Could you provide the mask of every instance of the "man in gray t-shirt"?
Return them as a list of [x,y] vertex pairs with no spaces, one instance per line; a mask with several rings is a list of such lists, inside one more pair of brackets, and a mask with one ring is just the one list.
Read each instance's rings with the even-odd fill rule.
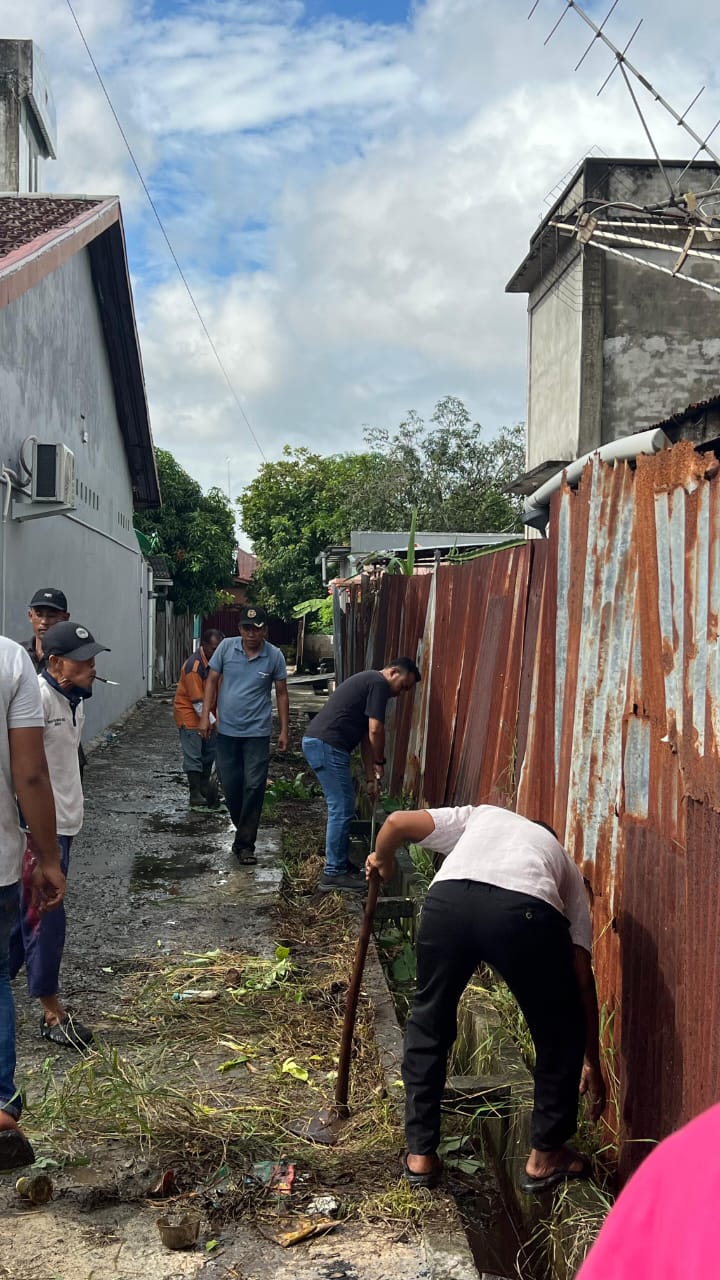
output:
[[41,912],[58,907],[66,889],[57,846],[54,802],[43,746],[44,717],[37,677],[29,657],[19,645],[4,637],[0,639],[0,1169],[15,1169],[34,1162],[32,1147],[18,1126],[22,1102],[15,1085],[15,1011],[9,977],[9,940],[18,917],[20,875],[26,837],[20,827],[16,799],[33,831],[37,847],[37,865],[33,877],[37,909]]
[[229,811],[236,830],[232,850],[242,866],[256,864],[255,845],[267,781],[272,723],[272,691],[275,687],[279,727],[277,750],[287,749],[289,726],[289,705],[286,664],[282,651],[267,641],[267,614],[261,607],[249,605],[244,607],[239,616],[239,636],[223,639],[210,660],[198,733],[205,739],[211,734],[210,714],[217,698],[217,732],[216,763]]

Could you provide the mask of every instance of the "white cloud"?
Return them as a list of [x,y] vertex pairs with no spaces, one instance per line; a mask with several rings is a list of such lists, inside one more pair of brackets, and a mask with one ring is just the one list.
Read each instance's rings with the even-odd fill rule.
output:
[[[285,441],[325,449],[361,447],[363,423],[395,424],[410,406],[427,413],[443,393],[464,395],[474,416],[492,426],[524,416],[526,333],[524,299],[504,294],[504,285],[522,257],[551,187],[594,145],[609,154],[647,155],[647,143],[618,73],[600,99],[595,94],[613,61],[597,44],[577,75],[572,71],[591,35],[571,12],[546,49],[542,41],[562,9],[561,0],[543,0],[530,24],[525,0],[424,0],[406,28],[327,18],[308,24],[300,0],[184,3],[160,18],[147,2],[78,0],[77,13],[222,357],[267,455],[277,457]],[[46,174],[53,189],[120,191],[126,218],[155,436],[202,482],[226,487],[229,455],[234,491],[250,478],[260,460],[160,239],[66,7],[27,0],[21,34],[13,17],[17,0],[0,0],[0,32],[35,36],[46,52],[59,109],[60,159]],[[701,0],[689,10],[666,0],[626,0],[609,25],[622,44],[639,16],[647,18],[631,54],[644,73],[683,111],[704,79],[708,87],[691,118],[703,134],[720,114],[716,6]],[[689,140],[644,96],[655,135],[670,154],[688,154]]]

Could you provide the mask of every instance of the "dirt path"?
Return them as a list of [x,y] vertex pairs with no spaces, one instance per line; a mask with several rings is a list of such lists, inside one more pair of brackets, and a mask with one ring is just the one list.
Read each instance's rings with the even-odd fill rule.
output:
[[[96,1031],[99,1049],[85,1061],[40,1041],[37,1010],[27,998],[22,974],[17,981],[19,1079],[27,1092],[26,1126],[55,1185],[53,1202],[31,1210],[17,1197],[12,1176],[0,1175],[0,1275],[17,1280],[108,1280],[112,1276],[162,1280],[199,1275],[237,1280],[423,1280],[428,1275],[413,1222],[423,1208],[396,1183],[397,1117],[386,1097],[373,1042],[371,1009],[362,1010],[354,1074],[353,1118],[340,1147],[328,1153],[291,1138],[287,1126],[294,1115],[311,1113],[331,1097],[339,1020],[356,925],[336,903],[312,892],[319,861],[311,856],[322,828],[322,805],[306,799],[281,801],[262,832],[257,869],[233,866],[228,819],[189,814],[169,700],[143,702],[124,725],[92,755],[86,777],[86,825],[72,852],[63,989],[67,1001]],[[338,1200],[340,1223],[330,1234],[285,1250],[268,1238],[323,1192]],[[169,1207],[194,1208],[200,1216],[199,1242],[189,1253],[170,1252],[160,1243],[155,1219]],[[294,1164],[293,1196],[277,1195],[259,1161]],[[279,903],[282,837],[296,862],[297,884],[291,902]],[[148,1196],[161,1174],[173,1170],[173,1199],[162,1202]],[[292,748],[296,753],[309,701],[296,700]],[[293,755],[270,769],[290,780],[302,765]],[[210,990],[208,1003],[187,997]]]

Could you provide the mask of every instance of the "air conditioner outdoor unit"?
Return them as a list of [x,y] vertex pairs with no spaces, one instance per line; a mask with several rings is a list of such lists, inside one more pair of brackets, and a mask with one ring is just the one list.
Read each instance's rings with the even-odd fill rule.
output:
[[58,443],[44,443],[33,440],[31,496],[33,501],[61,503],[70,507],[76,507],[75,482],[75,456],[65,445]]

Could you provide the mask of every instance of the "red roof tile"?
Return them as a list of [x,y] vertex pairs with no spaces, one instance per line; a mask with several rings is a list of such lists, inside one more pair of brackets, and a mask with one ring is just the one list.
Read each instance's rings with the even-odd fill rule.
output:
[[0,200],[0,262],[9,255],[28,246],[33,242],[54,232],[61,231],[78,216],[97,209],[105,202],[101,199],[48,196],[3,196]]

